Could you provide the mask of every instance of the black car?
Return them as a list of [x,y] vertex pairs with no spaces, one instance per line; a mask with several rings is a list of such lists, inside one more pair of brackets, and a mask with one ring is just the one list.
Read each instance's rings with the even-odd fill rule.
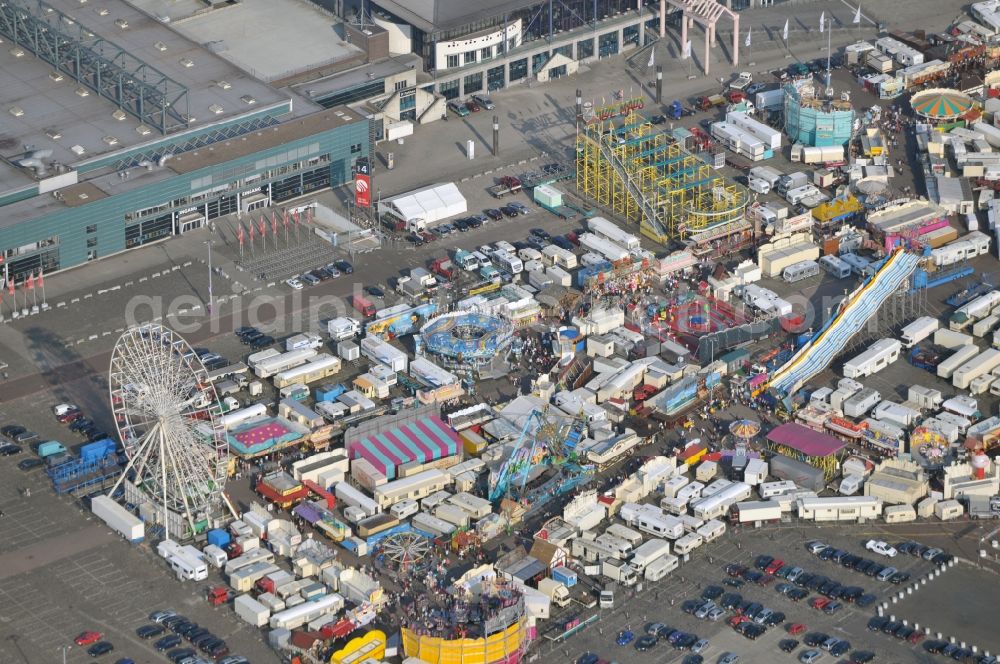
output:
[[505,205],[500,208],[500,212],[501,211],[505,217],[511,218],[519,216],[519,211],[515,208],[509,205]]
[[834,547],[829,546],[819,552],[818,555],[819,559],[826,561],[831,559],[837,551]]
[[167,657],[172,663],[176,664],[185,659],[196,655],[196,651],[189,648],[182,648],[178,649],[172,650],[167,653]]
[[876,632],[881,631],[882,628],[889,622],[889,618],[882,616],[874,616],[869,620],[867,624],[867,628],[869,631]]
[[801,588],[806,588],[810,587],[818,576],[807,572],[799,575],[793,582],[796,585]]
[[667,119],[666,115],[658,114],[658,115],[651,116],[649,120],[651,124],[658,125],[666,123]]
[[23,451],[22,447],[18,445],[8,443],[0,445],[0,455],[5,456],[10,456],[14,455],[19,454]]
[[532,236],[526,239],[526,243],[532,248],[537,249],[535,250],[540,251],[545,248],[545,243],[536,237]]
[[380,288],[376,286],[365,286],[365,291],[369,294],[375,297],[383,298],[385,296],[385,292]]
[[763,573],[756,570],[747,570],[742,576],[745,581],[751,583],[755,583],[761,579],[764,576]]
[[911,626],[907,625],[902,625],[892,634],[898,639],[903,640],[907,639],[915,633],[915,628]]
[[861,608],[865,608],[869,606],[877,601],[877,597],[873,594],[868,593],[859,597],[855,602],[856,605]]
[[830,648],[829,653],[835,657],[839,657],[843,655],[848,652],[851,648],[851,643],[845,640],[840,640]]
[[885,569],[885,566],[881,564],[876,562],[870,567],[865,571],[866,576],[875,577]]
[[785,639],[779,642],[779,649],[783,652],[790,653],[796,649],[799,645],[799,641],[795,639]]
[[197,627],[187,631],[183,635],[190,643],[197,645],[196,640],[206,636],[212,636],[211,632],[206,628],[201,627]]
[[147,625],[140,627],[136,630],[136,635],[143,639],[150,639],[164,634],[165,628],[160,625],[154,625]]
[[842,588],[839,596],[841,600],[854,603],[864,592],[861,587],[853,586]]
[[867,664],[875,659],[875,653],[871,651],[857,651],[851,655],[851,662],[854,664]]
[[782,624],[786,620],[786,616],[783,612],[777,611],[771,614],[765,619],[764,624],[766,626],[776,626]]
[[699,654],[689,654],[682,660],[682,664],[704,664],[704,658]]
[[838,564],[842,562],[843,558],[851,554],[846,551],[839,549],[835,550],[830,558],[830,560]]
[[264,333],[263,333],[258,330],[254,330],[240,337],[241,343],[245,345],[250,345],[257,339],[264,337]]
[[811,647],[815,647],[819,646],[830,638],[828,634],[817,632],[812,633],[808,633],[803,640],[806,645]]
[[558,247],[567,251],[573,251],[573,244],[569,240],[562,236],[555,236],[551,238],[551,242]]
[[87,649],[87,652],[90,657],[97,657],[111,652],[114,650],[114,646],[109,642],[105,641],[101,641],[96,643]]
[[406,236],[406,240],[412,244],[416,247],[423,246],[424,240],[419,234],[415,233],[411,233]]
[[453,226],[457,228],[460,232],[464,232],[468,230],[470,226],[466,219],[462,218],[456,220],[451,222]]
[[183,622],[188,622],[188,619],[186,617],[179,615],[174,615],[163,619],[164,620],[158,621],[170,629],[172,629],[174,625]]
[[591,652],[587,652],[579,656],[576,661],[576,664],[596,664],[600,661],[600,657],[596,654]]
[[946,553],[940,553],[932,558],[931,562],[932,562],[936,565],[946,565],[950,563],[954,560],[954,556],[950,554]]
[[911,574],[907,572],[896,572],[889,579],[892,584],[898,585],[904,583],[910,579]]
[[346,274],[352,274],[354,270],[352,264],[345,260],[339,260],[335,261],[334,265],[341,273]]
[[726,593],[720,600],[719,604],[723,609],[731,610],[738,606],[742,603],[743,599],[741,595],[737,593]]
[[889,635],[893,634],[902,627],[902,623],[897,621],[890,621],[883,625],[881,630],[883,634]]
[[258,332],[257,328],[250,326],[242,326],[233,332],[239,337],[243,337]]
[[552,237],[548,232],[541,228],[530,228],[530,234],[543,240],[548,240]]
[[866,573],[872,566],[876,564],[875,562],[867,559],[862,559],[853,565],[853,569],[861,573]]
[[694,614],[697,610],[704,602],[700,600],[690,599],[692,600],[686,600],[682,603],[681,608],[683,612],[690,614]]
[[182,638],[175,634],[170,634],[159,639],[154,643],[154,647],[159,651],[165,651],[174,648],[182,643]]
[[788,593],[787,597],[793,601],[797,602],[802,600],[806,598],[809,594],[807,590],[800,588],[796,588]]
[[656,637],[648,636],[643,636],[636,640],[634,647],[638,652],[644,652],[654,647],[657,643]]
[[267,347],[273,345],[275,341],[274,338],[268,335],[264,335],[257,338],[249,344],[252,349],[259,349]]
[[7,425],[1,428],[0,427],[0,432],[5,436],[12,438],[18,435],[27,431],[25,427],[17,425]]
[[850,569],[854,568],[854,565],[863,560],[861,557],[854,554],[847,554],[842,556],[840,560],[840,564],[844,567]]
[[758,555],[754,562],[754,567],[759,570],[763,570],[767,568],[774,560],[773,556],[765,555]]
[[764,608],[763,605],[757,602],[751,602],[742,612],[742,614],[752,619],[756,617]]
[[517,252],[524,249],[529,248],[530,245],[523,241],[518,240],[511,243],[514,247]]
[[821,575],[817,575],[804,584],[799,584],[803,587],[813,591],[817,591],[826,584],[832,582],[828,577]]
[[699,640],[698,635],[686,633],[674,642],[674,647],[677,649],[689,649]]
[[744,637],[751,640],[755,640],[766,633],[766,627],[755,623],[742,623],[740,627],[746,626],[742,633]]
[[94,442],[99,440],[103,440],[109,437],[108,433],[103,430],[94,430],[87,433],[88,442]]
[[32,431],[24,431],[13,436],[13,440],[18,443],[28,443],[38,439],[38,434]]
[[722,588],[714,585],[709,585],[711,586],[706,587],[701,594],[701,598],[708,600],[715,600],[722,596],[724,592]]
[[18,468],[23,471],[29,471],[35,468],[43,467],[45,464],[44,460],[36,458],[29,458],[21,461],[17,464]]
[[480,228],[483,224],[482,220],[477,216],[474,216],[467,218],[466,223],[472,228]]
[[175,633],[184,636],[187,630],[193,631],[193,630],[198,628],[198,624],[186,619],[169,625],[169,629]]
[[504,219],[504,214],[498,209],[492,208],[487,209],[483,209],[483,213],[493,221],[498,221]]
[[930,640],[924,642],[923,647],[927,652],[934,654],[940,654],[949,643],[948,641],[940,640]]

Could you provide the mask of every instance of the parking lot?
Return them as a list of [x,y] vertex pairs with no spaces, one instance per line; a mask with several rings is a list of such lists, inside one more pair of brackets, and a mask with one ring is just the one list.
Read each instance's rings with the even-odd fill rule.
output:
[[[808,634],[818,632],[851,642],[850,653],[869,650],[877,655],[874,661],[899,663],[945,661],[924,651],[921,645],[898,640],[891,636],[868,631],[867,624],[883,601],[891,604],[885,615],[932,628],[931,639],[937,631],[977,644],[981,650],[997,651],[997,642],[988,625],[988,611],[972,617],[963,610],[965,593],[976,594],[983,574],[963,561],[894,605],[891,596],[936,569],[932,563],[902,553],[891,560],[866,551],[863,544],[869,537],[884,537],[894,543],[907,537],[893,532],[893,526],[816,526],[798,522],[728,533],[723,538],[693,551],[691,559],[658,583],[647,584],[632,597],[627,591],[618,590],[614,610],[599,610],[599,620],[564,642],[543,641],[542,651],[573,659],[588,651],[617,662],[681,662],[688,653],[661,643],[648,652],[637,652],[633,645],[621,646],[614,644],[618,631],[628,629],[641,636],[646,623],[659,622],[709,640],[711,646],[702,653],[706,662],[716,662],[725,651],[739,654],[743,662],[793,662],[808,647],[801,643],[791,654],[782,653],[777,644],[791,637],[801,642]],[[866,609],[847,602],[831,616],[810,607],[810,601],[821,596],[812,590],[807,598],[795,602],[775,591],[782,579],[765,586],[745,582],[739,589],[726,585],[726,564],[738,563],[752,568],[755,557],[766,554],[848,586],[858,586],[878,599]],[[786,616],[783,625],[770,628],[757,640],[747,640],[726,623],[733,611],[714,623],[683,612],[682,605],[714,585]],[[898,585],[880,581],[808,553],[804,544],[813,539],[912,574],[909,583]],[[808,630],[793,637],[785,630],[791,623],[803,623]],[[566,610],[565,615],[591,613],[578,607]],[[825,653],[821,661],[839,661]],[[922,611],[908,609],[916,604],[925,607]]]

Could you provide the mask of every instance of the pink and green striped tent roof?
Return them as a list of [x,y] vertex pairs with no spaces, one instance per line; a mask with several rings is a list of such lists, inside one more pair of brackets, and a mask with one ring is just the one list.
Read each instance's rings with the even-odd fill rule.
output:
[[348,456],[352,459],[364,458],[391,480],[397,477],[396,469],[400,466],[416,461],[424,463],[457,454],[459,447],[459,435],[438,417],[431,416],[356,440],[347,443]]

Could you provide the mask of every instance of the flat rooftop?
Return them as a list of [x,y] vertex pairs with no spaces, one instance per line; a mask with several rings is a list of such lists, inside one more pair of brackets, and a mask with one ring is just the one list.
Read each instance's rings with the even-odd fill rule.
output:
[[237,3],[210,8],[201,0],[128,0],[134,5],[155,16],[169,16],[171,26],[180,33],[262,80],[271,81],[361,55],[361,49],[345,41],[336,29],[342,21],[307,0],[241,0]]
[[385,78],[413,69],[420,73],[422,69],[422,59],[414,54],[404,54],[387,58],[378,62],[364,64],[329,75],[315,80],[293,85],[291,89],[311,99],[318,99],[336,92],[364,84],[374,79]]
[[[156,141],[164,137],[156,130],[140,132],[140,121],[130,114],[119,120],[113,116],[117,106],[93,91],[80,86],[67,75],[55,75],[52,68],[26,49],[18,50],[7,44],[0,51],[0,80],[4,81],[0,94],[5,115],[0,136],[0,155],[9,160],[21,155],[26,144],[38,149],[52,150],[50,161],[70,165]],[[99,3],[80,4],[79,0],[50,0],[50,5],[70,18],[72,26],[63,21],[55,23],[68,34],[82,28],[114,46],[106,50],[111,53],[116,46],[188,89],[187,104],[181,103],[178,110],[191,116],[188,131],[289,102],[289,95],[281,93],[195,42],[122,0],[103,0]],[[21,180],[0,172],[0,192],[9,190]],[[317,109],[306,102],[305,112]],[[173,136],[182,133],[183,128],[172,131]]]
[[167,161],[164,167],[131,168],[124,179],[119,172],[106,169],[89,173],[87,178],[77,184],[61,188],[53,195],[37,195],[3,207],[4,214],[0,216],[0,228],[13,226],[66,207],[78,207],[109,196],[121,194],[138,188],[167,180],[174,176],[248,155],[330,129],[365,120],[364,116],[345,106],[339,106],[317,112],[192,151],[179,154]]

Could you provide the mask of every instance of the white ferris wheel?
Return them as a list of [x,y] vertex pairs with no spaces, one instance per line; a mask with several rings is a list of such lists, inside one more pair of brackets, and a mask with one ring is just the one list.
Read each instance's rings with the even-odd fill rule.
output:
[[109,375],[111,405],[119,435],[128,458],[128,464],[118,484],[129,478],[163,514],[163,526],[169,530],[168,511],[183,517],[193,531],[197,521],[219,504],[222,497],[228,466],[228,444],[215,418],[220,414],[217,396],[200,359],[184,339],[172,330],[159,324],[143,324],[129,329],[120,337],[112,353]]

